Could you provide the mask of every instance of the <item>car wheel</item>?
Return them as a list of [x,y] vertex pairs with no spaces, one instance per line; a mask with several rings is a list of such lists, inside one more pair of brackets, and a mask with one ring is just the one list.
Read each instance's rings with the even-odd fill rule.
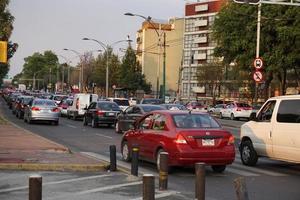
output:
[[84,115],[83,120],[83,125],[85,126],[89,125],[88,124],[86,117]]
[[127,141],[123,141],[121,147],[121,149],[122,159],[127,162],[131,161],[131,155],[129,147]]
[[27,120],[25,115],[24,114],[23,120],[26,124],[27,122]]
[[70,115],[71,114],[67,113],[67,119],[70,119]]
[[27,120],[28,124],[32,124],[32,120],[31,120],[28,118]]
[[118,133],[122,133],[122,132],[119,127],[119,122],[117,121],[115,125],[115,132]]
[[76,120],[76,117],[75,112],[72,117],[73,120]]
[[96,119],[92,119],[92,120],[91,124],[92,128],[97,128],[98,125],[97,124],[95,120]]
[[252,166],[256,165],[257,161],[258,161],[258,157],[256,152],[253,146],[251,141],[247,140],[242,142],[241,145],[240,153],[242,162],[245,165]]
[[57,126],[58,124],[59,126],[59,121],[54,121],[53,124]]
[[226,165],[212,165],[211,167],[213,171],[217,173],[221,173],[224,172],[225,168],[226,170]]
[[232,112],[230,118],[231,120],[235,120],[234,114]]

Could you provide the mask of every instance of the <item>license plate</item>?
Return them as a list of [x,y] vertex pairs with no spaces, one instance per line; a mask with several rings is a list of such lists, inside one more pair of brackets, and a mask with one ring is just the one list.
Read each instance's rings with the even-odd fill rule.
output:
[[202,146],[214,146],[215,144],[215,143],[214,139],[202,139]]
[[107,113],[108,116],[115,116],[115,113]]

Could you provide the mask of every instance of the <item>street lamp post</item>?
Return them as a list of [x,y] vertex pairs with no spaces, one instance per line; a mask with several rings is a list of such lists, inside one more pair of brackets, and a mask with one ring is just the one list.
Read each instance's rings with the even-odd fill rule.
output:
[[81,63],[79,75],[79,87],[81,93],[83,90],[83,62],[82,57],[80,53],[72,49],[65,48],[62,50],[69,51],[70,51],[76,54],[80,59]]
[[[159,53],[158,52],[159,57],[158,58],[157,75],[157,93],[159,90],[159,84],[160,66],[160,62],[161,46],[162,48],[161,41],[161,35],[158,31],[157,27],[153,24],[152,19],[150,16],[146,17],[142,15],[130,13],[126,13],[123,15],[130,16],[135,16],[143,18],[146,21],[153,27],[158,37]],[[167,33],[163,32],[163,40],[164,38],[163,44],[164,48],[163,49],[163,83],[162,94],[162,98],[163,102],[165,102],[165,98],[166,82],[166,34]],[[161,26],[159,26],[159,30],[161,30]]]
[[113,48],[113,45],[123,42],[131,42],[133,41],[129,39],[125,40],[121,40],[113,43],[109,45],[108,44],[104,44],[104,43],[98,40],[90,38],[86,38],[86,37],[81,40],[90,40],[95,42],[99,44],[104,50],[105,52],[106,50],[106,84],[105,95],[107,99],[109,96],[109,57],[108,50],[109,48]]

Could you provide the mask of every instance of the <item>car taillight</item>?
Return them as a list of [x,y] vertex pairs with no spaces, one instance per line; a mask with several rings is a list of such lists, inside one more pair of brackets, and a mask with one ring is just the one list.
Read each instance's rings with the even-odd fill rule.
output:
[[40,108],[38,107],[32,107],[31,110],[34,111],[40,111]]
[[77,99],[76,102],[76,109],[80,108],[79,107],[79,99]]
[[187,144],[187,142],[184,137],[180,134],[178,134],[175,141],[176,144]]
[[101,110],[97,110],[97,115],[100,116],[104,116],[104,112]]
[[58,108],[54,108],[53,107],[52,112],[59,112],[61,110]]
[[233,145],[234,143],[234,137],[235,136],[231,135],[228,140],[227,146],[228,145]]

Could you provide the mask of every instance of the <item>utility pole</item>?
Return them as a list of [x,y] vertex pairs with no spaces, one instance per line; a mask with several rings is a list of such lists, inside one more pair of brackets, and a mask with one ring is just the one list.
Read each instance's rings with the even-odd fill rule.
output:
[[[256,58],[259,58],[260,54],[260,36],[261,20],[261,5],[263,4],[259,3],[258,5],[258,9],[257,26],[257,35],[256,52]],[[257,103],[258,97],[258,84],[256,81],[255,86],[255,91],[254,102]]]
[[166,32],[164,32],[164,36],[163,51],[163,82],[162,95],[163,103],[165,103],[166,86]]

